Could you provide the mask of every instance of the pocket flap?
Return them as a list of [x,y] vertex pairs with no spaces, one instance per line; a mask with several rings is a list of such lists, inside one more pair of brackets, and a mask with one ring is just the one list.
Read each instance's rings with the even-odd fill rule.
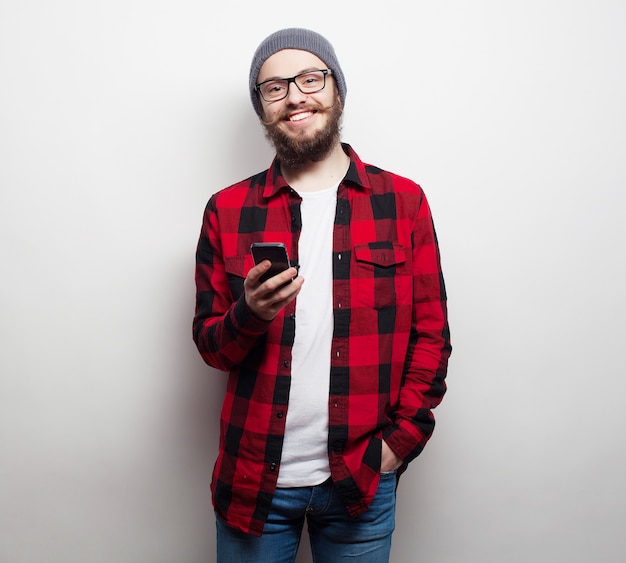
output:
[[373,264],[382,267],[388,267],[403,264],[406,260],[406,249],[398,243],[386,242],[371,242],[373,243],[359,244],[354,247],[356,260]]

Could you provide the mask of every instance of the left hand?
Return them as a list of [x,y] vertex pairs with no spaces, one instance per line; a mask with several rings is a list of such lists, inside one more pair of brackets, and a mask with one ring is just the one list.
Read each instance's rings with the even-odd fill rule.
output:
[[380,472],[388,472],[393,471],[399,468],[402,463],[402,459],[397,456],[386,443],[383,439],[382,443],[381,462]]

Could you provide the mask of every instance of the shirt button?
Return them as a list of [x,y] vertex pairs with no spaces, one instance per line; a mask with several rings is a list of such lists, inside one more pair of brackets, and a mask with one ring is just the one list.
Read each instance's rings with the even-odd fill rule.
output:
[[271,463],[269,469],[270,467],[270,471],[275,471],[277,466],[277,464],[275,463]]
[[291,320],[295,320],[296,316],[295,313],[292,313],[290,316],[290,318]]
[[289,360],[285,360],[284,363],[284,367],[288,368],[290,366],[290,362]]
[[283,411],[279,411],[277,414],[278,419],[279,418],[283,418],[284,417],[284,413]]

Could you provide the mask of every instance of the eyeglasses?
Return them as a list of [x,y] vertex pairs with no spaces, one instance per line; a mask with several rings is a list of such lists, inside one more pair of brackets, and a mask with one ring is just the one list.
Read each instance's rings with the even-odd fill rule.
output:
[[299,91],[305,94],[310,94],[318,92],[324,89],[327,75],[333,74],[331,69],[323,69],[304,72],[293,77],[281,79],[270,79],[256,85],[255,89],[267,103],[281,100],[287,97],[290,83],[295,83]]

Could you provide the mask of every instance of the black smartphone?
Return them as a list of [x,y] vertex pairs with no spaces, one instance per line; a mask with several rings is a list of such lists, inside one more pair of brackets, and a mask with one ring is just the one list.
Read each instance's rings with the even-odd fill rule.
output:
[[266,259],[271,262],[271,266],[269,270],[263,274],[260,278],[261,283],[283,271],[290,267],[290,263],[286,247],[284,243],[276,242],[266,242],[262,243],[251,243],[251,252],[256,265]]

